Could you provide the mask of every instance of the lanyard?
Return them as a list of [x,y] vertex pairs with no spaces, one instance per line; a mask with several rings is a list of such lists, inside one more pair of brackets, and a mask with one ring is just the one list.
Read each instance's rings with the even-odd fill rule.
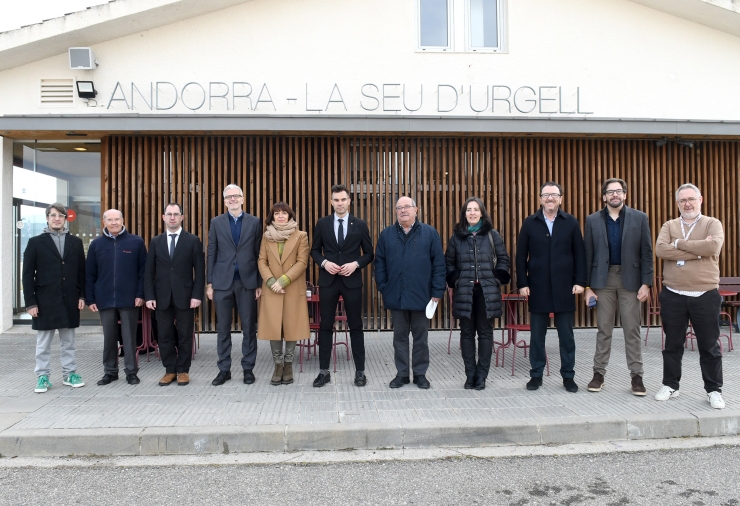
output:
[[696,225],[701,217],[701,214],[699,214],[692,225],[689,227],[688,232],[685,231],[684,226],[685,222],[682,217],[680,220],[681,222],[681,228],[682,234],[684,239],[687,240]]

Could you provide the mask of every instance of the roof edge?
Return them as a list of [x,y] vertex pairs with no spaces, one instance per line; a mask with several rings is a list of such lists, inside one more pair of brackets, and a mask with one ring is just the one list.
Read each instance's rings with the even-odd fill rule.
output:
[[629,0],[635,3],[697,23],[735,36],[740,37],[740,2],[735,0]]

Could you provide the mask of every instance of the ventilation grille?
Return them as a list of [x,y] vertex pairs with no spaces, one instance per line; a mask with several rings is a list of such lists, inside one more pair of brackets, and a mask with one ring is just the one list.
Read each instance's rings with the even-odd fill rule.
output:
[[74,107],[75,103],[74,84],[74,79],[41,79],[40,86],[40,105],[43,107]]

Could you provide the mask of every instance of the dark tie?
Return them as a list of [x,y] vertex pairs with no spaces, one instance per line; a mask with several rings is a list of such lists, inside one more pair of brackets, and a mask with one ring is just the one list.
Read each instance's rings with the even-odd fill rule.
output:
[[338,219],[339,224],[338,229],[337,241],[340,249],[343,247],[345,240],[344,230],[343,225],[343,219]]
[[171,238],[169,251],[171,259],[174,255],[176,243],[177,234],[169,234],[170,238]]

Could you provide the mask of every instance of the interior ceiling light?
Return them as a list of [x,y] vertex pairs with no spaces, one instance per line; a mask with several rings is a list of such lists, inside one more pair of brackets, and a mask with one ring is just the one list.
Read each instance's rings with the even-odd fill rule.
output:
[[83,147],[74,147],[76,148],[72,148],[76,151],[87,151],[87,148]]

